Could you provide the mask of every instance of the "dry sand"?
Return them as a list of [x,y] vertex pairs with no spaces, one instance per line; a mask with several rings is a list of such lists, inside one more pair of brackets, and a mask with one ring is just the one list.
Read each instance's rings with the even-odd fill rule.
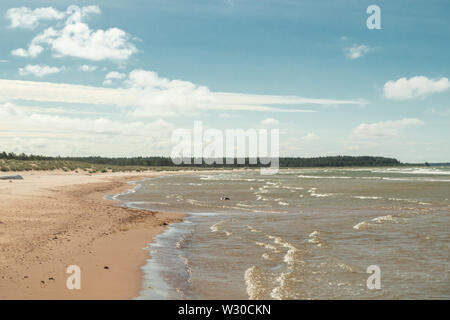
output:
[[[168,172],[126,173],[108,173],[91,175],[84,172],[76,173],[56,172],[43,172],[9,173],[22,175],[25,180],[0,180],[0,299],[130,299],[138,296],[141,286],[141,267],[149,257],[146,247],[156,235],[164,230],[169,223],[181,221],[183,214],[153,212],[122,207],[116,202],[104,199],[105,194],[115,194],[133,188],[127,181],[170,174]],[[81,290],[67,290],[66,281],[69,276],[66,272],[68,265],[78,265],[81,269]]]

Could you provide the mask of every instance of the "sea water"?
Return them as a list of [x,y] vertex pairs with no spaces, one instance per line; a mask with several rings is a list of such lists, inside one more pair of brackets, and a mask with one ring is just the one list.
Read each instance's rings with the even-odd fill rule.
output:
[[[321,169],[299,169],[281,170],[279,174],[271,176],[261,176],[258,171],[225,171],[221,173],[202,173],[160,177],[139,182],[139,190],[117,197],[131,206],[146,209],[189,213],[183,222],[172,225],[149,245],[151,257],[143,268],[144,278],[140,299],[430,299],[450,299],[449,271],[450,215],[450,167],[422,168],[399,167],[395,168]],[[377,265],[381,271],[381,290],[370,290],[367,286],[367,266]]]

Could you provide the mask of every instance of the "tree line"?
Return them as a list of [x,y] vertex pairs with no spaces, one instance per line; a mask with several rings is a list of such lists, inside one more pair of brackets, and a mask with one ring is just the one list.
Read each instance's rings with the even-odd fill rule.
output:
[[[279,158],[279,167],[343,167],[366,166],[397,166],[403,164],[396,159],[383,157],[361,156],[327,156],[325,157],[314,157],[310,158],[292,157],[283,157]],[[171,158],[158,156],[144,157],[118,157],[114,158],[94,156],[88,157],[52,157],[37,155],[27,155],[23,153],[19,154],[2,152],[0,155],[0,159],[29,161],[46,160],[61,160],[83,162],[94,164],[112,165],[119,166],[175,166]],[[214,164],[210,165],[205,163],[203,160],[201,164],[194,164],[194,159],[190,159],[192,164],[182,164],[182,166],[203,167],[254,167],[267,166],[258,160],[256,164],[251,164],[250,158],[245,158],[243,164],[239,164],[236,158],[232,164],[225,164],[226,160],[222,158],[222,164],[218,163],[217,158]]]

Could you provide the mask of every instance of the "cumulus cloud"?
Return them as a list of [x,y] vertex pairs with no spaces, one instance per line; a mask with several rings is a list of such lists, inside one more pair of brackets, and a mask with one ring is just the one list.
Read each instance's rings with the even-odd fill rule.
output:
[[76,6],[70,6],[63,15],[68,18],[61,29],[49,27],[32,39],[28,49],[19,48],[13,51],[13,54],[25,57],[34,57],[40,54],[43,50],[43,46],[48,46],[53,52],[55,56],[60,57],[70,56],[95,61],[107,60],[122,61],[129,59],[131,55],[137,52],[137,49],[130,40],[130,36],[124,31],[118,28],[92,30],[87,24],[83,22],[84,18],[91,14],[99,14],[100,10],[98,6],[89,6],[80,8]]
[[136,47],[129,41],[129,36],[123,31],[117,28],[113,28],[106,30],[91,30],[87,24],[81,23],[67,24],[62,30],[55,30],[51,28],[33,40],[38,43],[42,43],[50,45],[50,46],[57,56],[68,56],[86,59],[95,61],[108,60],[126,60],[137,51]]
[[33,29],[38,26],[40,21],[45,20],[59,20],[65,18],[65,13],[57,10],[51,7],[42,8],[38,8],[33,10],[27,7],[21,7],[17,8],[10,8],[6,13],[6,17],[10,22],[10,28],[16,28]]
[[34,44],[30,44],[28,48],[28,49],[19,48],[11,51],[11,54],[15,56],[27,58],[34,58],[38,56],[44,49],[42,46]]
[[398,136],[401,130],[411,127],[416,126],[422,125],[425,123],[419,119],[411,118],[407,118],[399,120],[392,120],[374,123],[363,123],[359,125],[353,130],[352,134],[352,138],[363,139],[371,139],[386,138],[390,138]]
[[404,77],[399,79],[395,81],[391,80],[385,83],[384,88],[384,95],[387,99],[402,100],[418,98],[422,98],[433,93],[443,92],[450,89],[450,81],[445,77],[438,79],[430,79],[424,76],[417,76],[409,79]]
[[275,125],[279,124],[279,121],[275,119],[271,118],[267,118],[261,121],[262,126],[263,125]]
[[109,72],[105,77],[105,79],[103,83],[104,85],[108,85],[112,84],[114,80],[120,80],[126,77],[127,75],[124,73],[120,73],[116,71],[111,71],[113,72]]
[[97,66],[87,65],[81,65],[83,66],[79,66],[78,70],[80,71],[87,72],[92,72],[96,70],[97,70]]
[[371,51],[371,48],[365,45],[358,45],[356,44],[351,47],[346,48],[345,47],[344,52],[347,58],[352,59],[356,59],[360,58],[367,53]]
[[19,73],[21,76],[32,75],[38,77],[43,77],[47,75],[58,73],[61,71],[61,68],[55,67],[51,67],[47,65],[28,65],[23,68],[19,68]]
[[292,113],[305,112],[315,112],[315,110],[306,109],[299,109],[298,105],[358,105],[367,103],[359,100],[316,99],[293,96],[259,95],[235,93],[211,92],[208,87],[197,85],[189,81],[179,80],[172,80],[159,76],[156,72],[141,70],[132,70],[117,88],[110,88],[41,82],[35,82],[11,80],[0,80],[0,101],[17,100],[42,101],[68,103],[108,105],[123,107],[132,115],[144,117],[161,116],[192,115],[208,110],[226,110],[227,112],[241,110],[260,112],[288,112]]
[[91,14],[101,14],[101,10],[100,9],[97,5],[93,5],[81,7],[81,8],[75,5],[72,5],[67,8],[66,13],[69,17],[68,21],[65,23],[75,23],[81,21],[81,19],[86,17]]

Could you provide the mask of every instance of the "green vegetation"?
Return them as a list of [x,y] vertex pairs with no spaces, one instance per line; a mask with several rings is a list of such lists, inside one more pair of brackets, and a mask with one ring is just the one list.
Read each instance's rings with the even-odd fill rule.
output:
[[361,167],[368,166],[398,166],[403,164],[396,159],[381,157],[359,156],[360,157],[344,156],[336,156],[332,157],[327,157],[305,158],[280,158],[280,167],[353,167],[357,166]]
[[134,165],[114,165],[98,163],[90,163],[86,161],[78,161],[71,158],[50,157],[30,155],[9,153],[4,152],[0,154],[0,172],[15,171],[46,170],[55,170],[72,171],[77,172],[81,170],[91,173],[122,172],[139,172],[148,170],[161,171],[174,171],[181,170],[184,168],[172,165],[170,166],[156,166]]
[[[54,170],[58,169],[68,171],[84,170],[93,173],[119,172],[123,172],[153,170],[159,171],[166,170],[176,171],[188,168],[193,169],[224,168],[249,167],[260,167],[261,163],[249,165],[249,159],[247,158],[244,164],[238,164],[228,165],[217,164],[211,165],[202,164],[175,166],[170,158],[164,157],[139,157],[127,158],[83,157],[52,157],[33,155],[18,154],[2,152],[0,155],[0,171]],[[333,167],[396,166],[403,165],[398,160],[390,158],[365,156],[363,157],[338,156],[334,157],[299,158],[289,157],[280,158],[280,168],[315,167]]]

